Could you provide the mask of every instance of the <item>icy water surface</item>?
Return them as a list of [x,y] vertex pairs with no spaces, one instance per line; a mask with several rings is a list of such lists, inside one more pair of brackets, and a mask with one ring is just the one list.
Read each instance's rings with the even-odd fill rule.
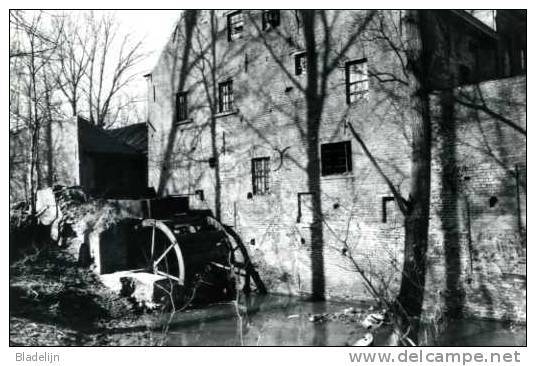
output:
[[[177,314],[172,318],[166,344],[170,346],[344,346],[361,337],[366,332],[359,324],[340,320],[330,320],[316,323],[309,320],[310,314],[343,312],[345,308],[352,306],[356,307],[355,303],[332,302],[312,303],[297,298],[274,296],[254,296],[247,299],[238,308],[232,303],[214,304],[202,309],[195,309]],[[502,323],[480,320],[459,320],[448,325],[443,333],[433,339],[427,338],[427,345],[456,346],[519,346],[526,344],[526,326],[511,327]],[[387,331],[375,334],[375,345],[386,345]],[[360,304],[357,309],[367,312],[368,304]]]

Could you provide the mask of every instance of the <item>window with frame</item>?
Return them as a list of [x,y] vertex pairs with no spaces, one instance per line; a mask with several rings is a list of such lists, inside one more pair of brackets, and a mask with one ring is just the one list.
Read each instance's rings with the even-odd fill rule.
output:
[[395,203],[395,198],[391,196],[386,196],[382,197],[382,223],[387,223],[388,221],[393,222],[394,220],[394,207],[390,207]]
[[188,119],[188,105],[187,101],[188,93],[186,92],[178,92],[176,95],[176,122],[179,122],[184,121]]
[[232,41],[236,39],[241,38],[244,28],[244,23],[242,11],[237,11],[232,13],[227,16],[228,41]]
[[219,84],[219,112],[224,112],[233,111],[234,109],[233,81],[232,80],[228,80]]
[[295,75],[301,75],[306,74],[307,70],[307,56],[306,52],[301,52],[295,55]]
[[346,89],[347,103],[349,104],[363,98],[367,95],[369,88],[368,70],[367,63],[367,59],[363,57],[363,59],[347,62],[345,67],[346,77]]
[[280,22],[280,10],[263,10],[262,15],[262,29],[265,30],[269,30],[279,26]]
[[261,157],[252,159],[252,177],[253,195],[260,195],[265,194],[269,192],[269,179],[270,165],[270,161],[269,157]]
[[342,142],[322,144],[321,147],[321,172],[323,176],[348,173],[352,171],[351,145],[351,141],[344,141]]

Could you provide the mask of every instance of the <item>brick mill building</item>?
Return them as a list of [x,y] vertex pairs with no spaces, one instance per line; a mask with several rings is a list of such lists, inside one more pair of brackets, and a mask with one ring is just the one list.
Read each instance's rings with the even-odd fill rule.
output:
[[[152,73],[148,75],[148,119],[151,125],[148,145],[149,183],[160,195],[189,194],[191,206],[211,209],[217,217],[240,233],[270,290],[276,293],[311,294],[312,243],[311,226],[322,226],[322,263],[327,297],[362,299],[371,298],[356,263],[368,279],[389,296],[397,295],[403,256],[403,218],[386,183],[349,130],[354,127],[381,168],[403,195],[407,195],[411,164],[408,122],[414,116],[408,102],[411,91],[405,66],[407,46],[412,40],[406,31],[407,11],[325,11],[317,19],[315,31],[319,88],[325,91],[317,141],[319,155],[310,161],[310,131],[307,122],[306,84],[311,81],[301,14],[292,10],[268,10],[183,12]],[[423,44],[429,72],[430,107],[433,123],[432,176],[426,307],[440,306],[455,294],[467,315],[495,318],[525,319],[526,139],[526,13],[519,11],[425,11],[426,37]],[[316,167],[320,181],[313,192],[309,183],[310,166]],[[320,215],[314,215],[312,205],[314,194],[321,199]]]

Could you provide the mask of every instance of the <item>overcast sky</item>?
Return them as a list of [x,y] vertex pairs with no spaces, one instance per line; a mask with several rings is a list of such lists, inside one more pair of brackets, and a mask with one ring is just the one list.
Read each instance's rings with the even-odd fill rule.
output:
[[118,21],[120,21],[125,32],[131,32],[135,39],[143,39],[144,51],[148,53],[148,57],[139,66],[139,70],[142,75],[151,71],[156,62],[159,55],[172,32],[175,24],[178,19],[180,14],[180,10],[118,10],[114,12]]
[[123,34],[132,33],[132,40],[142,40],[142,51],[147,54],[146,58],[136,66],[133,70],[136,76],[132,83],[128,87],[128,93],[132,96],[138,96],[140,101],[137,106],[142,116],[145,115],[147,87],[146,81],[143,75],[151,72],[157,61],[166,43],[169,39],[180,14],[180,10],[117,10],[113,12],[117,21],[120,22],[119,34]]

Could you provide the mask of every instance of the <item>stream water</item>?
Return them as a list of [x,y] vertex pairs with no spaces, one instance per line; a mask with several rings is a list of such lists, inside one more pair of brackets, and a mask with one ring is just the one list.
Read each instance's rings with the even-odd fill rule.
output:
[[[276,296],[252,296],[242,301],[236,306],[234,302],[213,304],[207,307],[189,310],[157,320],[170,324],[165,345],[175,346],[343,346],[354,341],[364,335],[366,331],[359,323],[338,319],[315,322],[309,320],[310,314],[340,313],[351,306],[366,313],[369,305],[364,303],[360,304],[330,301],[319,303],[309,302],[299,298]],[[519,346],[526,345],[526,326],[520,325],[513,326],[498,322],[482,320],[458,320],[445,325],[440,333],[432,332],[426,325],[422,328],[428,331],[423,339],[424,345],[437,346]],[[374,346],[386,345],[388,330],[375,333]]]

